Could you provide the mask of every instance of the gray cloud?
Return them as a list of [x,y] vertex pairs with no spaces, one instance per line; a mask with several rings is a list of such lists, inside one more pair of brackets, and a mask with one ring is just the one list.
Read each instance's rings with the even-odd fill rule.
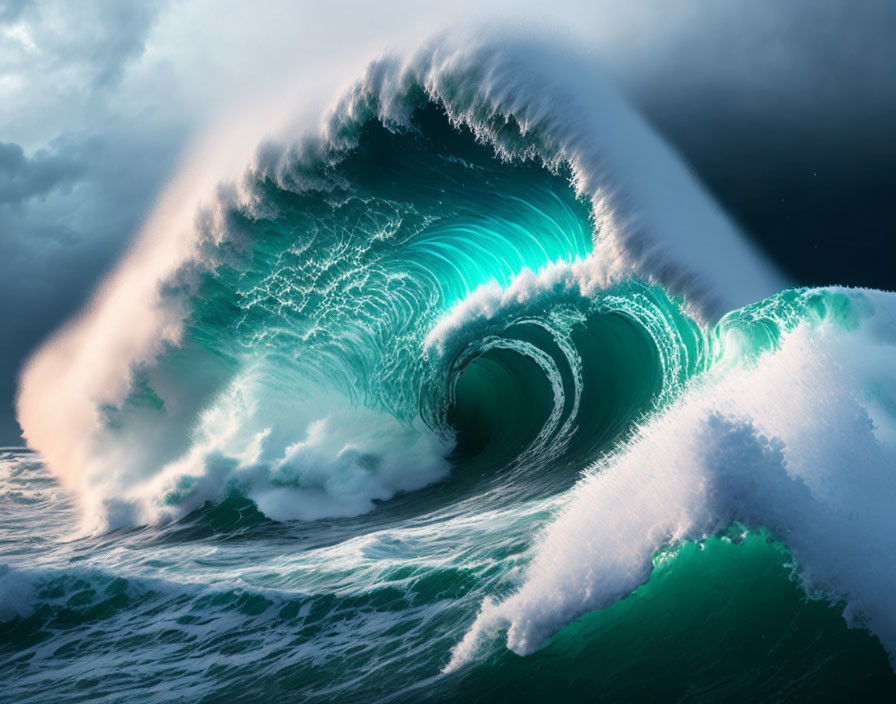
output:
[[848,129],[887,128],[896,107],[896,4],[885,0],[867,0],[857,3],[846,0],[795,0],[791,2],[719,0],[710,3],[690,2],[649,6],[652,11],[634,15],[623,23],[632,47],[596,48],[614,75],[637,102],[670,120],[681,114],[704,131],[707,119],[724,118],[739,123],[770,122],[778,129],[798,130],[803,133],[844,135]]
[[0,3],[0,23],[14,22],[19,17],[26,7],[31,4],[31,0],[3,0]]
[[857,3],[839,0],[781,2],[756,0],[747,4],[730,0],[675,5],[678,11],[643,20],[637,39],[642,46],[632,54],[607,52],[605,59],[633,102],[685,157],[714,194],[764,249],[800,283],[860,285],[896,289],[896,277],[890,264],[896,255],[892,234],[896,229],[896,173],[891,166],[896,158],[896,3],[880,0]]
[[0,68],[3,72],[23,74],[65,74],[79,88],[99,88],[111,86],[120,80],[127,65],[144,53],[148,34],[158,18],[163,2],[118,2],[114,0],[89,0],[73,3],[45,0],[41,2],[14,0],[0,8],[0,20],[7,25],[17,24],[16,31],[6,36],[5,46],[0,52]]
[[[20,175],[28,171],[31,175],[23,179],[37,198],[13,200],[0,198],[0,317],[3,327],[0,349],[0,444],[17,442],[19,431],[9,404],[14,395],[16,372],[29,351],[82,305],[92,288],[125,249],[175,163],[183,136],[173,131],[133,132],[125,125],[105,123],[97,131],[66,135],[53,141],[57,150],[42,157],[24,158],[13,144],[0,146],[0,194],[4,193],[4,165],[11,161]],[[68,180],[56,180],[68,165],[77,165],[77,176]],[[17,195],[28,189],[14,189]]]
[[26,157],[23,148],[17,144],[0,142],[0,204],[20,206],[32,198],[43,197],[57,189],[68,188],[84,173],[85,165],[68,155],[42,150],[30,158]]

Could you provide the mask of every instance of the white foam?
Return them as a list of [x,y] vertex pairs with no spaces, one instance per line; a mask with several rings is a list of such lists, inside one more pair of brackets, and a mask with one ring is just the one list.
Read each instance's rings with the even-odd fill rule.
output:
[[448,339],[469,324],[476,321],[490,320],[512,305],[525,304],[544,295],[561,291],[572,292],[584,297],[593,296],[599,291],[610,287],[614,280],[613,274],[598,256],[592,254],[584,259],[570,262],[559,261],[548,264],[535,272],[527,268],[518,273],[507,287],[502,287],[495,282],[481,285],[451,308],[438,322],[427,335],[424,342],[425,346],[442,351]]
[[896,295],[865,291],[848,295],[872,303],[876,313],[855,330],[845,330],[827,321],[816,328],[804,322],[785,338],[777,350],[764,354],[754,365],[725,367],[686,392],[670,409],[641,428],[624,452],[591,469],[570,494],[566,507],[544,534],[520,590],[505,601],[485,604],[473,627],[453,651],[449,671],[473,658],[481,641],[506,631],[507,646],[521,655],[534,651],[554,632],[586,611],[605,608],[648,580],[654,554],[668,544],[710,536],[736,520],[769,528],[790,546],[807,589],[847,600],[847,618],[878,635],[893,659],[896,655],[896,574],[893,500],[896,490]]
[[357,515],[371,511],[375,501],[389,499],[399,492],[416,490],[447,476],[449,465],[445,457],[452,449],[450,440],[441,439],[420,422],[405,424],[387,413],[357,406],[333,390],[315,390],[316,396],[299,401],[289,393],[258,381],[249,371],[233,382],[202,415],[188,452],[139,483],[125,473],[107,474],[95,481],[93,494],[101,501],[87,508],[91,527],[107,528],[180,516],[208,501],[220,501],[232,487],[255,501],[262,513],[276,520],[302,520]]

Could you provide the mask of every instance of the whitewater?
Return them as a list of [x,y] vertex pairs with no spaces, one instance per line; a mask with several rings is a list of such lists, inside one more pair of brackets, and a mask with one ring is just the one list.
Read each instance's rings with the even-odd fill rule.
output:
[[451,36],[433,39],[408,56],[381,56],[344,92],[316,127],[262,140],[238,178],[186,168],[124,257],[81,313],[33,353],[21,375],[16,411],[29,449],[0,449],[0,668],[10,701],[133,701],[136,692],[155,700],[460,701],[542,700],[561,686],[577,697],[596,690],[607,700],[891,699],[896,638],[893,498],[896,487],[896,293],[838,287],[794,288],[727,218],[677,156],[581,55],[532,41]]

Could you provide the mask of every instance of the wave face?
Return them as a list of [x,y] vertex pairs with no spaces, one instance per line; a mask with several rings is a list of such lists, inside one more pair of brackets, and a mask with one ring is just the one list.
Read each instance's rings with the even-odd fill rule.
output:
[[[896,654],[889,498],[896,495],[896,298],[890,293],[832,288],[793,291],[745,241],[651,130],[578,58],[531,44],[468,44],[439,39],[406,61],[381,59],[338,102],[321,130],[292,143],[265,142],[239,182],[220,186],[187,220],[156,217],[86,311],[33,355],[22,376],[17,409],[28,443],[44,457],[12,453],[5,460],[9,535],[43,535],[30,560],[2,550],[0,619],[5,637],[0,668],[16,673],[16,698],[46,690],[71,699],[66,679],[88,647],[136,664],[106,699],[151,686],[161,700],[185,696],[225,701],[256,694],[317,700],[508,698],[503,682],[529,679],[533,699],[556,688],[556,671],[600,670],[583,685],[623,696],[680,696],[700,690],[732,699],[771,649],[786,653],[775,672],[753,686],[771,697],[815,669],[794,691],[807,696],[893,690],[886,653]],[[684,675],[618,671],[673,658],[659,642],[708,667]],[[719,658],[717,651],[738,641],[758,644],[756,657]],[[32,504],[54,515],[47,526],[28,513]],[[713,603],[724,628],[707,619],[700,603]],[[757,594],[787,611],[788,628]],[[54,655],[38,648],[48,637],[61,643]]]

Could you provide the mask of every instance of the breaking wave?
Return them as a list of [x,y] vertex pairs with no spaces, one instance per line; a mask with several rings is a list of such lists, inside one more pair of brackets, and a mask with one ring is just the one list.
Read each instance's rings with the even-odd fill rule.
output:
[[[848,602],[847,617],[876,633],[892,655],[896,650],[889,499],[895,495],[896,421],[896,302],[891,294],[832,288],[795,291],[739,234],[675,155],[577,56],[526,42],[465,43],[441,38],[408,59],[380,58],[338,101],[320,129],[291,140],[264,142],[241,178],[153,217],[129,254],[82,313],[34,354],[22,374],[17,413],[27,441],[79,500],[87,530],[167,523],[235,500],[278,522],[371,515],[360,531],[441,510],[462,523],[465,515],[532,515],[534,501],[552,516],[511,588],[486,598],[478,617],[454,649],[446,671],[459,669],[498,636],[517,654],[530,654],[575,618],[619,601],[648,580],[663,552],[743,526],[767,530],[789,546],[805,589]],[[26,594],[14,573],[1,572],[0,587]]]

